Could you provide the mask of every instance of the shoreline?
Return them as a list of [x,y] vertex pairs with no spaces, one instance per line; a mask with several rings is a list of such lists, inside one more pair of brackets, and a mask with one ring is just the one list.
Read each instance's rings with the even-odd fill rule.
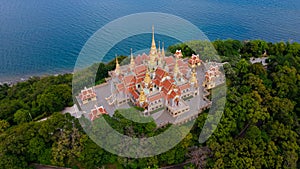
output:
[[73,74],[73,71],[64,71],[66,72],[56,73],[57,74],[46,73],[38,75],[27,75],[26,77],[26,75],[22,77],[16,77],[15,79],[9,80],[0,81],[0,86],[7,84],[8,86],[12,86],[20,82],[24,82],[29,80],[30,78],[37,77],[41,78],[49,76],[56,76],[68,74]]

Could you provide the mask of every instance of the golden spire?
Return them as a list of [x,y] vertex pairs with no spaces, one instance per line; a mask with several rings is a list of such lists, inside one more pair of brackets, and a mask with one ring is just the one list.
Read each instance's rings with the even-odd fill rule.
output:
[[161,53],[163,57],[165,57],[164,44],[164,42],[162,42],[162,52]]
[[131,55],[130,68],[133,70],[135,66],[135,63],[132,51],[132,47],[130,50],[131,50]]
[[117,55],[118,54],[115,55],[116,59],[116,66],[119,66]]
[[193,69],[193,71],[191,75],[190,82],[193,83],[197,83],[197,79],[195,69]]
[[160,42],[160,41],[159,42],[158,55],[158,63],[160,66],[163,60],[162,59],[161,53]]
[[157,51],[154,37],[154,27],[152,24],[152,42],[150,51],[150,55],[154,56],[157,55]]
[[159,42],[158,53],[161,54],[160,45],[160,40]]
[[148,85],[150,84],[151,80],[148,70],[147,71],[144,79],[144,83]]
[[143,87],[141,87],[141,89],[139,97],[139,102],[142,103],[146,101],[146,97],[144,93]]
[[120,73],[120,64],[119,66],[117,55],[116,56],[116,67],[115,71],[116,75],[119,75]]
[[174,73],[175,77],[179,72],[178,61],[177,57],[175,60]]

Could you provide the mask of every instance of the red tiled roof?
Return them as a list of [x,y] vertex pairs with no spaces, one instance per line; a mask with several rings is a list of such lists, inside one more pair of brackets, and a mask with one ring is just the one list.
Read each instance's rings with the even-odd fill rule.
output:
[[95,104],[95,108],[91,110],[90,114],[89,115],[90,120],[93,121],[98,118],[100,117],[100,115],[104,114],[108,114],[103,106],[99,106],[98,108]]
[[145,60],[149,58],[149,56],[145,53],[142,54],[142,59]]
[[123,83],[119,83],[118,85],[117,83],[117,90],[120,91],[124,91],[125,87],[124,89],[124,84]]
[[142,55],[138,55],[135,59],[135,63],[138,65],[141,65],[143,62],[143,60],[148,60],[149,56],[144,53]]
[[162,87],[162,91],[166,93],[168,93],[168,92],[170,89],[172,85],[172,82],[168,79],[165,80],[161,83]]
[[182,66],[184,66],[185,65],[183,61],[182,60],[178,60],[177,62],[179,67]]
[[185,83],[187,84],[184,84],[180,86],[179,87],[180,90],[184,90],[190,88],[190,83]]
[[144,78],[143,77],[139,77],[136,81],[136,83],[138,83],[142,82]]
[[103,106],[101,106],[96,109],[102,114],[107,114],[107,113]]
[[142,58],[139,54],[135,59],[135,63],[136,65],[140,65],[142,62]]
[[165,61],[167,65],[174,64],[175,63],[175,59],[171,56],[167,57],[165,57]]
[[134,69],[136,75],[138,75],[142,74],[146,72],[147,68],[145,65],[139,65],[135,67],[135,71]]
[[137,82],[136,81],[135,76],[133,75],[127,75],[129,76],[125,76],[123,79],[124,84],[127,86],[130,84]]
[[155,72],[155,78],[158,78],[160,80],[163,78],[166,73],[163,69],[159,68],[157,68]]
[[159,92],[158,94],[148,97],[148,101],[152,102],[156,100],[158,100],[163,97]]
[[132,88],[130,88],[129,91],[131,94],[135,99],[139,98],[139,94],[136,92],[137,91]]
[[152,80],[152,82],[158,86],[160,85],[160,80],[159,80],[155,78],[155,79]]
[[85,88],[85,89],[80,91],[82,92],[79,94],[80,99],[83,101],[91,98],[96,97],[96,94],[92,88],[87,88],[89,89]]
[[168,95],[168,99],[172,99],[176,97],[175,96],[178,94],[174,91],[173,91]]
[[194,55],[194,53],[188,61],[188,63],[192,64],[196,64],[200,62],[202,62],[199,57],[199,55]]

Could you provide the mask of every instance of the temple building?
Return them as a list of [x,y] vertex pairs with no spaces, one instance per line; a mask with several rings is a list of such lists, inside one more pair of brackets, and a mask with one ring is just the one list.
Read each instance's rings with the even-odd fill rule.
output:
[[91,110],[90,114],[89,112],[89,117],[91,121],[93,121],[98,118],[102,115],[104,114],[108,114],[104,107],[103,106],[99,106],[99,107],[95,105],[95,108]]
[[193,68],[197,67],[195,66],[200,66],[202,62],[202,61],[199,57],[199,55],[196,55],[192,54],[191,58],[188,60],[189,66]]
[[199,94],[199,83],[197,78],[197,74],[195,70],[197,66],[200,66],[202,61],[199,59],[199,55],[193,55],[189,60],[181,58],[183,57],[181,50],[177,50],[174,56],[165,57],[164,44],[162,42],[162,49],[160,49],[160,42],[158,50],[156,47],[154,32],[154,26],[152,29],[152,41],[150,51],[148,55],[144,53],[144,54],[134,57],[131,48],[130,60],[130,64],[120,66],[116,57],[116,66],[115,70],[109,72],[113,88],[111,96],[105,98],[109,105],[114,105],[118,106],[130,102],[135,105],[145,109],[145,114],[151,115],[150,113],[164,109],[171,115],[175,117],[184,113],[190,110],[190,108],[184,99],[193,97]]
[[82,90],[81,91],[79,95],[80,101],[81,99],[82,104],[85,104],[89,102],[90,101],[95,101],[97,100],[95,91],[94,90],[91,86],[91,88],[86,88],[86,87]]
[[105,82],[93,87],[83,89],[76,98],[80,107],[78,110],[86,118],[93,122],[105,114],[113,116],[116,110],[126,110],[133,106],[140,107],[144,111],[138,111],[142,115],[152,117],[158,127],[162,127],[171,124],[179,125],[196,118],[204,110],[210,107],[213,103],[207,97],[210,93],[210,89],[224,83],[225,76],[220,71],[222,63],[210,62],[203,62],[198,55],[193,54],[191,57],[184,57],[181,50],[176,50],[175,54],[166,57],[164,43],[156,42],[155,40],[154,27],[152,27],[151,46],[148,54],[145,53],[134,56],[132,49],[130,48],[129,63],[125,65],[119,63],[118,57],[115,58],[116,65],[114,70],[108,72],[110,77],[106,78]]
[[211,89],[215,87],[216,85],[216,81],[219,76],[220,78],[221,72],[219,71],[219,67],[217,66],[210,66],[208,70],[205,73],[205,78],[203,83],[203,87],[206,87],[207,89]]

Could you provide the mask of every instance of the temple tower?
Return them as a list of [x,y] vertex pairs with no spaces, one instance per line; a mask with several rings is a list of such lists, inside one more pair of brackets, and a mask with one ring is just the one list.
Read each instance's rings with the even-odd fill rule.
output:
[[152,41],[149,57],[150,57],[149,61],[149,65],[148,65],[151,71],[153,71],[154,70],[156,65],[156,61],[155,61],[158,55],[157,52],[157,50],[154,37],[154,26],[152,26]]
[[156,64],[161,66],[162,61],[161,56],[160,42],[159,40],[158,54],[158,64]]
[[143,87],[141,87],[140,94],[138,100],[138,104],[142,107],[143,107],[147,104],[145,104],[147,100],[146,95],[145,95]]
[[174,77],[177,78],[180,73],[178,65],[178,60],[176,57],[175,61],[175,65],[174,68],[173,72],[174,70]]
[[193,69],[190,80],[190,83],[196,85],[197,83],[197,79],[195,69]]
[[135,68],[135,63],[132,51],[132,47],[131,50],[131,56],[130,65],[130,69],[132,72]]
[[119,76],[121,72],[119,62],[118,64],[118,59],[116,54],[116,65],[115,72],[116,76]]
[[148,71],[149,70],[147,70],[144,80],[145,87],[148,88],[150,87],[151,79],[150,75]]

